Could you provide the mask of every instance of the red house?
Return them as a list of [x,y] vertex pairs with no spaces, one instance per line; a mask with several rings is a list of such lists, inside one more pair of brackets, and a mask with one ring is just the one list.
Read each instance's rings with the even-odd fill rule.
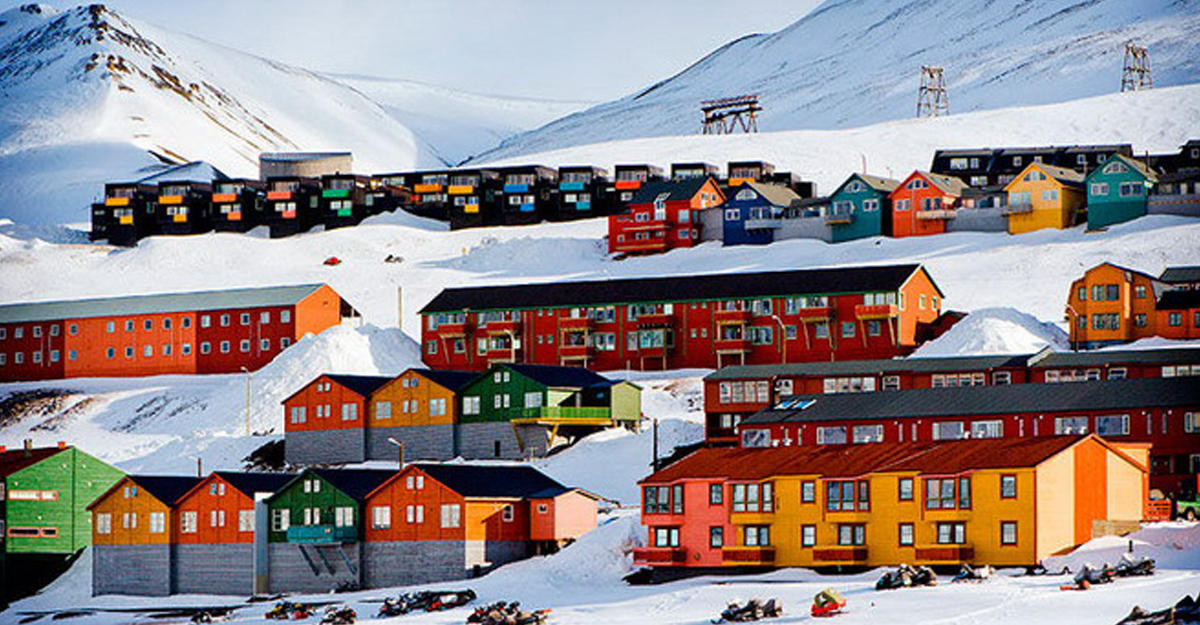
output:
[[358,313],[327,284],[297,285],[20,304],[0,305],[0,381],[53,379],[79,377],[120,377],[171,374],[226,373],[258,369],[307,333],[319,333]]
[[497,362],[584,366],[594,370],[709,368],[732,364],[826,361],[893,357],[911,352],[918,344],[919,329],[939,318],[943,294],[920,264],[683,276],[445,289],[421,310],[424,363],[434,369],[482,370]]
[[367,457],[369,412],[371,394],[395,378],[384,376],[368,376],[323,374],[283,400],[287,441],[285,453],[288,462],[294,464],[316,464],[348,461],[347,451],[357,449],[361,453],[348,459],[355,461],[365,461]]
[[902,237],[940,234],[946,232],[946,222],[955,217],[955,212],[961,205],[963,192],[968,186],[956,177],[919,171],[914,172],[888,196],[892,207],[892,236],[898,238]]
[[717,183],[713,178],[706,176],[665,181],[648,182],[640,186],[629,202],[627,211],[609,216],[609,252],[616,254],[634,254],[663,252],[680,247],[690,247],[700,242],[701,211],[716,207],[724,202],[724,197]]

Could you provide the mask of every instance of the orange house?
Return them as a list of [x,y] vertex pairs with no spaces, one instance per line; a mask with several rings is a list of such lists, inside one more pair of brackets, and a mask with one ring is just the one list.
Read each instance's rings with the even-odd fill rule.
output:
[[1166,338],[1183,340],[1190,339],[1200,339],[1200,289],[1173,289],[1165,291],[1161,294],[1157,303],[1157,307],[1155,324],[1156,334]]
[[455,443],[454,426],[459,420],[458,392],[481,373],[476,372],[411,368],[374,391],[371,399],[367,438],[367,459],[396,458],[397,448],[386,440],[391,438],[403,444],[405,457],[413,459],[443,459],[459,455]]
[[322,374],[283,401],[285,430],[287,434],[286,459],[290,464],[307,464],[337,462],[346,462],[346,449],[358,449],[362,452],[354,459],[361,461],[366,459],[366,427],[370,399],[373,393],[393,378],[382,376],[369,376]]
[[168,595],[172,593],[172,544],[176,542],[177,526],[172,507],[178,499],[199,482],[200,478],[165,476],[138,476],[130,475],[121,480],[89,506],[93,516],[93,594],[107,594]]
[[889,194],[892,208],[892,236],[898,238],[902,237],[940,234],[946,232],[946,222],[955,217],[955,211],[961,206],[963,190],[967,188],[967,184],[955,177],[918,170],[914,172]]
[[1157,315],[1156,297],[1163,285],[1151,275],[1106,262],[1086,271],[1083,277],[1073,281],[1065,310],[1072,347],[1088,349],[1125,342],[1156,335]]
[[[409,465],[365,497],[364,584],[370,587],[402,585],[463,578],[502,564],[525,558],[537,551],[551,550],[559,545],[539,544],[538,540],[570,541],[596,526],[595,499],[579,499],[574,489],[569,489],[531,466],[438,464],[417,463]],[[561,524],[561,529],[531,520],[531,502],[536,501],[556,510],[552,523]],[[538,526],[541,539],[534,538],[534,525]]]

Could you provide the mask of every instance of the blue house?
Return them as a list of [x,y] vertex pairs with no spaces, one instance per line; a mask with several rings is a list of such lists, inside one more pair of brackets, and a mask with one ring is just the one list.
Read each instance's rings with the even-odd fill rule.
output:
[[743,182],[729,196],[723,208],[723,245],[762,244],[771,243],[774,239],[774,229],[778,227],[785,211],[794,200],[800,200],[799,196],[791,189],[785,186],[755,182]]
[[831,209],[826,217],[826,223],[831,226],[833,243],[875,236],[880,236],[890,234],[891,217],[889,195],[901,184],[898,180],[865,174],[855,173],[845,180],[830,197]]

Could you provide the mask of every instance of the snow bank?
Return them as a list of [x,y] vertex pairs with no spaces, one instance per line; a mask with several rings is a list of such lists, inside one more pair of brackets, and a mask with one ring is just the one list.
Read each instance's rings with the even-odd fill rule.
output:
[[1200,523],[1183,521],[1148,524],[1141,529],[1126,536],[1108,536],[1092,539],[1066,555],[1047,558],[1044,565],[1051,570],[1058,570],[1065,566],[1076,572],[1085,562],[1098,566],[1104,563],[1116,564],[1132,545],[1132,552],[1135,557],[1149,556],[1155,559],[1159,569],[1177,569],[1200,570]]
[[1029,314],[1010,308],[987,308],[974,311],[940,337],[923,345],[913,353],[912,357],[935,357],[959,355],[1012,354],[1031,354],[1048,347],[1057,350],[1068,349],[1069,339],[1066,333],[1055,324],[1041,321]]

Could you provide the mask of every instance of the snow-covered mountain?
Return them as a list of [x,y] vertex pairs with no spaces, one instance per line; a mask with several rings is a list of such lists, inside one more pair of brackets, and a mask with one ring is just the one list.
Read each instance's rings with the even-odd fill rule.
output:
[[748,93],[759,94],[765,110],[758,122],[761,130],[846,128],[914,116],[920,65],[945,66],[951,114],[1007,106],[1052,103],[1118,91],[1125,43],[1132,40],[1149,47],[1155,87],[1200,82],[1200,1],[1191,0],[829,0],[780,32],[748,36],[726,44],[678,74],[628,96],[557,120],[539,129],[510,138],[479,160],[487,160],[612,139],[699,133],[699,101]]
[[86,221],[86,206],[105,180],[133,177],[160,163],[205,160],[231,176],[256,176],[259,152],[282,150],[352,150],[359,171],[393,171],[455,162],[494,143],[504,135],[544,123],[580,104],[477,96],[412,82],[362,79],[344,80],[244,53],[142,22],[95,4],[60,12],[46,5],[23,5],[0,14],[0,181],[0,216],[27,222],[55,223]]

